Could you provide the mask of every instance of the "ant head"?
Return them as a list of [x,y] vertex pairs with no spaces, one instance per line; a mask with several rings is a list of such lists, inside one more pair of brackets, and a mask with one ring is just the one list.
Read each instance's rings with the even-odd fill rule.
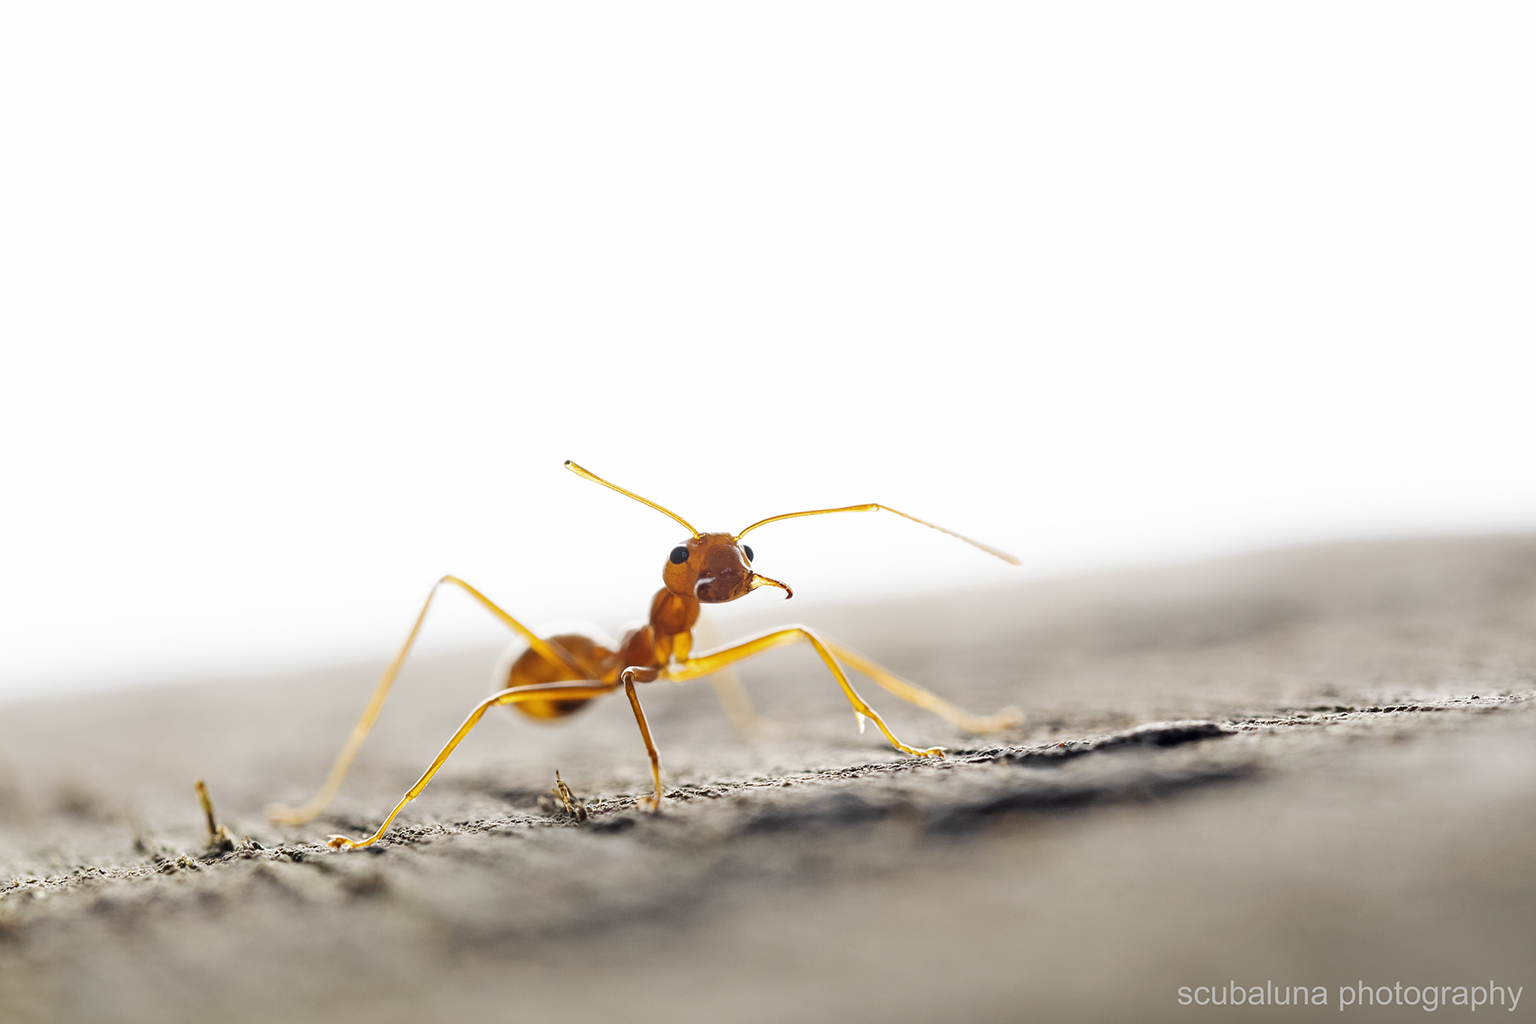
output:
[[750,546],[739,543],[736,537],[728,533],[700,533],[673,548],[662,573],[665,586],[673,593],[694,598],[703,603],[721,603],[734,600],[761,586],[774,586],[785,590],[788,598],[793,592],[784,584],[754,572],[751,567],[753,553]]
[[728,533],[703,534],[674,512],[601,478],[568,460],[564,466],[578,475],[616,491],[661,512],[680,524],[692,534],[691,538],[672,549],[663,572],[664,583],[670,592],[706,603],[720,603],[736,600],[760,586],[778,587],[786,592],[786,599],[793,594],[787,585],[756,573],[751,568],[752,552],[750,547],[739,543],[739,538]]
[[751,548],[740,541],[743,536],[760,527],[780,520],[833,513],[883,510],[957,538],[1013,565],[1021,564],[1013,556],[923,520],[883,505],[873,503],[782,514],[756,522],[734,535],[727,533],[704,534],[673,512],[649,500],[611,483],[567,460],[564,466],[583,478],[600,484],[665,514],[688,530],[692,537],[672,550],[663,573],[666,588],[673,593],[708,603],[721,603],[738,599],[760,586],[773,586],[785,590],[787,598],[793,594],[787,585],[756,573],[751,567],[753,556]]

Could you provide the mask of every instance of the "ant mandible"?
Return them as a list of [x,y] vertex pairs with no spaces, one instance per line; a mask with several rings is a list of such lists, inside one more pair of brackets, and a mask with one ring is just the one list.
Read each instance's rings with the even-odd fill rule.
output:
[[422,792],[448,757],[490,708],[506,704],[538,720],[567,716],[594,699],[624,689],[650,758],[655,794],[638,802],[654,812],[663,798],[659,758],[636,691],[636,684],[662,680],[681,682],[708,675],[777,646],[804,641],[812,645],[853,707],[861,732],[867,718],[897,750],[918,757],[942,757],[942,748],[917,749],[900,741],[850,683],[844,663],[895,695],[924,708],[973,733],[995,732],[1022,724],[1023,716],[1012,707],[988,717],[973,716],[802,625],[774,629],[706,654],[692,654],[692,633],[703,603],[731,602],[762,586],[777,587],[792,597],[791,587],[754,571],[752,549],[740,540],[754,529],[785,519],[833,513],[884,510],[953,536],[1013,565],[1021,564],[1013,556],[886,506],[875,503],[781,514],[756,522],[737,533],[702,533],[672,511],[599,477],[569,460],[566,469],[666,514],[690,532],[690,539],[673,548],[663,569],[664,586],[653,599],[647,624],[628,631],[615,651],[580,633],[539,637],[466,582],[448,574],[435,584],[398,654],[389,665],[318,795],[296,811],[277,804],[268,813],[277,825],[300,825],[313,819],[329,805],[382,708],[398,672],[412,648],[439,587],[446,583],[460,587],[529,645],[511,665],[503,688],[479,704],[371,837],[359,841],[332,835],[327,844],[335,850],[365,847],[379,840],[402,809]]

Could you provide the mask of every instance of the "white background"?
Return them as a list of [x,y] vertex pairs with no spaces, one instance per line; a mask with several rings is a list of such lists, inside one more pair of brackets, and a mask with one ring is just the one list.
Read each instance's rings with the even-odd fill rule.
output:
[[[642,614],[679,529],[664,517],[562,471],[570,457],[714,530],[801,508],[879,500],[1016,552],[1023,572],[893,517],[848,515],[778,524],[753,535],[759,567],[814,600],[1010,580],[1331,537],[1536,527],[1532,410],[1536,306],[1536,36],[1529,4],[825,4],[83,5],[7,4],[0,33],[0,694],[20,695],[389,654],[436,576],[460,573],[530,621],[578,614],[609,624]],[[451,599],[429,629],[434,644],[482,642],[499,634],[466,600]]]

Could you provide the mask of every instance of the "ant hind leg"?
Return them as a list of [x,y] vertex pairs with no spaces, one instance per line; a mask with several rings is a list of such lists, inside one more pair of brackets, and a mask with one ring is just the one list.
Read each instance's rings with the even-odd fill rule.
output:
[[435,583],[400,650],[385,671],[373,694],[331,769],[319,793],[297,810],[278,803],[267,807],[267,816],[275,825],[296,826],[309,822],[322,813],[335,797],[357,753],[380,713],[396,678],[412,648],[439,588],[445,584],[453,584],[464,590],[494,616],[552,663],[565,663],[577,673],[578,677],[582,674],[569,653],[539,637],[470,585],[454,576],[446,575]]
[[[583,682],[537,684],[507,690],[493,695],[477,705],[420,778],[393,808],[375,833],[363,840],[352,840],[339,835],[329,837],[327,845],[334,850],[354,849],[369,846],[381,838],[397,815],[422,792],[453,751],[472,730],[491,707],[516,704],[527,701],[568,700],[587,700],[613,692],[619,684],[587,681]],[[652,758],[655,765],[655,752],[652,746]],[[649,732],[645,736],[650,747]]]

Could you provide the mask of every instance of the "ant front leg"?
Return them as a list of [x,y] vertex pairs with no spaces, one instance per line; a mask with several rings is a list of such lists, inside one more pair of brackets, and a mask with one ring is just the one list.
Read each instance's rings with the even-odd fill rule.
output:
[[843,691],[858,717],[861,730],[865,719],[873,722],[896,750],[918,757],[938,757],[943,755],[943,749],[938,747],[922,749],[912,747],[899,740],[879,715],[862,697],[852,685],[828,643],[813,631],[803,626],[792,626],[762,634],[727,648],[690,658],[679,665],[662,671],[662,677],[672,681],[681,682],[706,675],[719,669],[776,647],[804,641],[812,645]]
[[1012,706],[1005,707],[989,717],[973,715],[917,685],[895,675],[876,663],[841,645],[828,641],[828,646],[837,658],[896,696],[946,719],[964,731],[975,734],[991,734],[1022,726],[1026,719],[1022,711]]
[[[748,694],[734,671],[728,667],[710,674],[709,682],[724,713],[739,738],[748,740],[762,733],[766,721],[756,711]],[[692,628],[692,640],[701,646],[715,648],[724,646],[725,639],[709,618],[702,614]]]

